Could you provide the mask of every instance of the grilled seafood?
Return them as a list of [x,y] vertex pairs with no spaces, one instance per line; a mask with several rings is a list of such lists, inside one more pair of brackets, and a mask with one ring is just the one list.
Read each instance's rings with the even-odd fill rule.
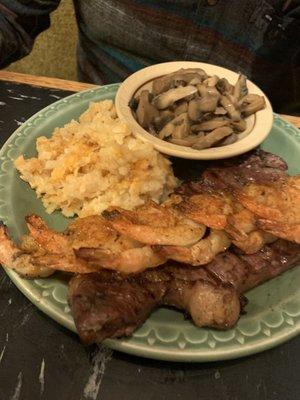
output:
[[38,277],[47,277],[54,273],[54,271],[52,268],[44,267],[35,263],[30,254],[32,252],[43,253],[42,249],[38,245],[38,244],[28,237],[24,237],[23,240],[24,249],[22,249],[22,242],[19,249],[10,239],[8,235],[7,228],[2,224],[0,227],[0,263],[4,266],[8,266],[20,274],[29,278]]
[[208,263],[213,260],[216,255],[220,253],[225,251],[230,246],[231,242],[227,235],[225,231],[219,230],[214,230],[212,229],[208,236],[190,247],[186,246],[162,246],[159,250],[163,255],[170,259],[195,266],[204,265]]
[[227,216],[233,213],[232,199],[230,195],[216,193],[212,194],[208,193],[198,193],[184,199],[179,203],[175,207],[187,217],[199,223],[201,223],[211,228],[216,229],[224,229],[227,224]]
[[165,255],[156,253],[150,246],[141,246],[125,250],[119,253],[114,253],[109,250],[103,250],[100,248],[81,248],[75,251],[76,256],[80,259],[83,259],[96,268],[102,267],[108,269],[116,270],[122,273],[127,274],[136,273],[144,270],[148,268],[152,268],[162,264],[166,261]]
[[277,238],[259,228],[258,221],[252,212],[248,210],[229,193],[219,192],[221,193],[202,193],[183,198],[182,201],[175,204],[175,208],[182,212],[185,216],[199,223],[202,223],[213,229],[223,229],[227,233],[233,244],[248,254],[255,253],[265,244],[270,243]]
[[84,273],[94,271],[102,267],[109,269],[116,269],[124,273],[133,273],[165,263],[165,258],[161,255],[155,253],[149,246],[145,246],[136,241],[119,234],[100,216],[80,218],[71,223],[66,233],[57,233],[48,228],[46,224],[37,216],[32,215],[26,218],[27,223],[30,233],[34,239],[47,253],[44,257],[37,260],[44,265],[53,265],[53,268],[60,270],[70,270],[72,267],[76,273]]
[[71,223],[66,233],[59,233],[52,230],[38,216],[32,215],[26,218],[26,220],[30,235],[25,237],[26,246],[21,244],[20,248],[15,245],[9,237],[6,228],[2,225],[0,229],[0,263],[15,270],[22,275],[30,278],[50,276],[55,270],[84,274],[97,271],[101,268],[116,269],[126,274],[133,273],[162,264],[166,261],[164,256],[153,251],[150,246],[146,246],[120,235],[107,225],[106,221],[99,216],[78,219]]
[[272,185],[268,184],[259,184],[253,183],[248,185],[241,190],[237,190],[236,196],[243,206],[249,210],[258,217],[258,224],[260,228],[277,236],[300,243],[300,176],[293,176]]
[[168,245],[189,246],[199,241],[204,234],[206,229],[203,224],[199,224],[185,217],[180,213],[173,209],[158,205],[153,202],[150,202],[134,211],[130,211],[119,208],[111,208],[101,214],[111,225],[119,233],[145,244],[154,245]]
[[[228,234],[234,245],[249,254],[257,252],[265,244],[270,243],[278,237],[299,242],[300,197],[299,182],[299,177],[288,177],[286,171],[287,167],[283,160],[269,153],[259,150],[249,155],[240,157],[238,161],[234,160],[226,161],[217,166],[207,168],[201,175],[199,180],[185,183],[177,189],[177,200],[173,206],[188,218],[212,228],[224,229]],[[182,197],[178,201],[178,195]]]

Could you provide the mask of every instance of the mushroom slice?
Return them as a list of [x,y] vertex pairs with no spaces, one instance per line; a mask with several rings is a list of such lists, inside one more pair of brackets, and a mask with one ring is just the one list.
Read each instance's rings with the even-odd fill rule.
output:
[[161,114],[157,117],[155,117],[153,122],[156,129],[158,131],[162,130],[163,127],[175,117],[174,113],[172,111],[168,110],[165,110],[159,113]]
[[248,90],[246,80],[246,76],[241,74],[240,73],[237,81],[234,87],[233,96],[234,100],[237,101],[244,97],[248,94]]
[[230,122],[230,126],[232,127],[234,131],[238,132],[242,132],[246,130],[247,126],[247,124],[245,120],[241,119],[240,121],[232,121]]
[[[172,136],[173,138],[182,139],[188,136],[188,135],[190,131],[190,126],[188,117],[187,113],[182,113],[184,114],[181,114],[173,120],[173,123],[175,127],[174,132],[173,130]],[[174,122],[175,121],[176,119],[176,122]]]
[[166,91],[170,89],[172,84],[173,74],[169,74],[162,77],[155,79],[152,84],[152,91],[154,95],[157,95]]
[[207,78],[207,75],[204,70],[195,68],[196,69],[190,68],[186,69],[181,69],[175,73],[174,74],[174,85],[175,87],[181,84],[182,82],[187,85],[196,85],[200,83],[205,79]]
[[159,112],[158,111],[149,101],[149,91],[147,90],[143,90],[140,95],[138,106],[136,110],[136,114],[137,120],[142,127],[147,129],[152,122],[153,122],[155,118],[159,116]]
[[201,117],[202,115],[200,99],[199,98],[191,100],[188,104],[188,114],[189,118],[193,121],[198,121]]
[[196,93],[198,89],[194,86],[186,86],[184,87],[180,87],[166,91],[166,92],[159,95],[154,98],[152,103],[157,109],[162,110],[167,108],[173,105],[175,102],[185,98]]
[[[210,95],[217,97],[218,99],[220,98],[220,94],[216,88],[217,87],[211,86],[207,86],[206,90],[206,94],[207,93]],[[202,90],[200,87],[200,91]]]
[[202,81],[201,77],[199,77],[196,73],[195,76],[189,81],[189,85],[196,85],[201,83]]
[[246,117],[264,108],[265,106],[265,100],[263,96],[261,96],[254,94],[249,94],[242,99],[242,105],[241,109],[244,116]]
[[189,68],[187,69],[181,69],[179,70],[161,77],[154,80],[152,84],[152,90],[155,95],[158,95],[174,87],[184,84],[192,85],[196,82],[199,83],[208,77],[205,71],[199,68]]
[[167,109],[165,110],[160,111],[160,116],[164,118],[169,118],[173,119],[175,116],[174,112],[173,112],[170,110]]
[[220,95],[216,88],[214,87],[208,87],[203,84],[199,84],[201,85],[197,85],[197,88],[199,93],[201,97],[199,101],[198,106],[199,111],[206,112],[214,112],[217,107],[220,96]]
[[211,131],[217,128],[224,126],[229,126],[230,122],[228,119],[220,118],[216,118],[208,121],[202,122],[198,124],[192,126],[191,129],[193,132],[204,131]]
[[174,108],[174,112],[175,116],[177,116],[183,113],[186,113],[188,110],[188,105],[187,101],[184,101],[180,103]]
[[202,77],[202,80],[206,79],[208,77],[206,73],[203,69],[199,68],[183,68],[179,70],[175,73],[175,75],[179,73],[193,73],[198,75]]
[[203,84],[207,85],[209,87],[215,87],[219,80],[219,77],[215,75],[211,76],[213,77],[210,77],[203,81]]
[[163,140],[163,139],[168,137],[171,136],[175,128],[175,127],[172,122],[173,121],[170,121],[161,129],[158,135],[159,138]]
[[215,115],[226,115],[227,113],[227,111],[222,107],[217,107],[215,111],[214,112]]
[[229,145],[235,143],[238,139],[238,135],[236,133],[232,133],[232,134],[228,136],[224,139],[221,140],[221,141],[216,144],[216,146],[224,146]]
[[172,135],[177,138],[182,138],[188,135],[189,131],[189,123],[187,115],[187,113],[184,113],[179,115],[165,125],[161,131],[159,133],[159,139],[163,139]]
[[200,138],[204,136],[204,132],[201,132],[197,135],[191,135],[186,137],[182,139],[172,138],[169,140],[171,143],[183,146],[190,147],[197,142]]
[[196,143],[192,145],[192,147],[199,150],[211,147],[212,146],[224,138],[232,134],[233,132],[232,128],[226,126],[215,129],[204,136],[199,138],[199,139]]
[[218,101],[218,97],[211,95],[207,94],[209,95],[203,97],[198,101],[198,105],[197,105],[199,112],[212,112],[216,109]]
[[231,100],[226,96],[221,96],[220,101],[221,104],[225,109],[228,113],[229,117],[234,121],[238,121],[241,120],[241,116],[240,111],[235,108]]
[[234,89],[233,85],[230,84],[226,78],[222,78],[217,82],[216,87],[221,94],[223,95],[227,94],[231,94],[234,90]]
[[175,78],[173,82],[173,86],[175,87],[182,86],[191,85],[195,85],[200,84],[203,80],[203,78],[199,75],[196,73],[183,73],[175,76]]

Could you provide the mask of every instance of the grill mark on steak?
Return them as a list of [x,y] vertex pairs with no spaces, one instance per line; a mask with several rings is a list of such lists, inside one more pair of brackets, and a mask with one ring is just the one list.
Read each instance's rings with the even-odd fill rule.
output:
[[131,335],[133,331],[145,321],[153,310],[161,300],[165,292],[165,285],[161,283],[156,283],[146,280],[142,283],[132,278],[122,279],[119,273],[103,271],[104,272],[79,275],[75,276],[71,281],[69,288],[69,297],[78,333],[82,341],[87,344],[91,344],[95,342],[101,343],[105,338],[112,337],[127,336]]
[[300,246],[283,240],[278,241],[266,246],[256,254],[250,255],[242,255],[236,250],[226,252],[217,256],[211,263],[204,267],[193,267],[173,262],[169,262],[162,266],[152,270],[147,270],[134,276],[124,277],[117,273],[104,270],[98,273],[79,275],[72,279],[69,286],[69,300],[77,329],[82,341],[86,343],[100,342],[106,338],[113,337],[128,336],[143,323],[154,309],[162,305],[170,305],[189,313],[197,326],[208,326],[220,329],[227,329],[236,323],[242,310],[243,300],[242,293],[278,275],[297,264],[300,260]]
[[287,164],[278,156],[264,151],[260,149],[256,150],[228,160],[224,160],[209,162],[205,164],[205,169],[203,163],[193,163],[193,170],[189,170],[188,163],[185,170],[177,170],[177,175],[185,181],[176,191],[179,194],[188,196],[193,194],[202,192],[211,193],[215,191],[231,191],[235,189],[239,189],[249,183],[266,184],[279,181],[286,178],[287,174]]

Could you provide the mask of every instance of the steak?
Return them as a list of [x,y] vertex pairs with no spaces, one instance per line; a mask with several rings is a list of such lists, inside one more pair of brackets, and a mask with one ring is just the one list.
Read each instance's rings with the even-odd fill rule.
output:
[[254,255],[241,255],[236,248],[219,255],[210,263],[204,267],[195,267],[173,262],[169,262],[162,266],[154,269],[150,269],[138,274],[126,277],[114,272],[103,270],[98,273],[78,275],[71,279],[69,286],[69,300],[76,326],[81,339],[85,344],[98,343],[107,338],[114,337],[128,336],[144,322],[153,310],[160,306],[166,305],[175,307],[189,314],[197,326],[207,326],[219,329],[228,329],[236,323],[242,311],[244,303],[243,293],[248,290],[278,275],[297,264],[300,260],[300,246],[283,240],[279,240],[267,246]]
[[177,189],[177,193],[188,196],[192,194],[205,192],[207,193],[217,191],[227,191],[231,192],[236,189],[239,189],[249,183],[266,184],[273,182],[277,182],[287,177],[287,165],[283,159],[276,155],[264,151],[260,149],[256,150],[228,160],[223,160],[206,163],[204,169],[202,163],[196,164],[192,172],[187,168],[186,178],[179,170],[179,173],[184,180],[189,182],[183,184]]

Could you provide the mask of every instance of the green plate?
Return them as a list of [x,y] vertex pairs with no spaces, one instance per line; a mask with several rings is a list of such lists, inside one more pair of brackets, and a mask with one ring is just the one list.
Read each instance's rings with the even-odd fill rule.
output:
[[[246,315],[242,316],[235,328],[225,332],[208,329],[197,328],[179,312],[163,308],[154,312],[141,328],[136,331],[130,339],[106,340],[107,346],[128,353],[151,358],[176,361],[209,361],[236,358],[259,352],[277,345],[297,335],[300,331],[300,269],[296,268],[246,294],[249,300]],[[42,216],[51,227],[61,230],[67,226],[67,219],[57,212],[51,215],[46,214],[42,205],[28,185],[21,181],[11,161],[21,154],[27,157],[35,155],[35,142],[37,137],[43,135],[49,136],[56,126],[62,126],[73,118],[77,118],[88,106],[89,102],[107,99],[114,99],[118,85],[110,85],[72,95],[38,112],[19,128],[15,132],[2,148],[0,155],[1,162],[0,173],[0,218],[8,227],[15,240],[26,232],[24,217],[30,213],[36,213]],[[64,281],[58,276],[46,279],[27,280],[20,277],[14,272],[7,269],[7,273],[19,289],[41,310],[59,323],[73,331],[76,331],[67,301],[67,287]],[[275,115],[274,124],[271,134],[263,144],[263,148],[281,156],[288,162],[290,174],[300,173],[299,155],[300,151],[300,135],[298,130]]]

